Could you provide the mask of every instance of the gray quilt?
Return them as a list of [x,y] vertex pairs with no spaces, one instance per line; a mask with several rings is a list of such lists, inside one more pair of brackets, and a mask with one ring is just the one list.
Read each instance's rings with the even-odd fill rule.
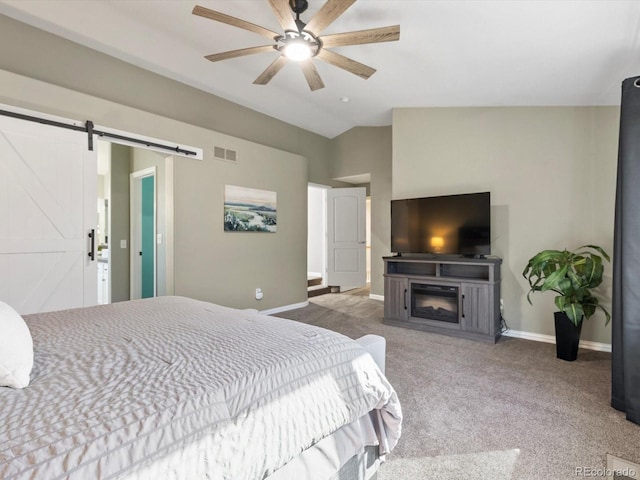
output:
[[35,362],[30,386],[21,390],[0,387],[0,478],[5,479],[171,479],[263,479],[327,435],[373,410],[382,454],[394,447],[400,434],[401,411],[397,396],[370,356],[355,341],[334,332],[301,323],[179,297],[160,298],[25,316],[34,340]]

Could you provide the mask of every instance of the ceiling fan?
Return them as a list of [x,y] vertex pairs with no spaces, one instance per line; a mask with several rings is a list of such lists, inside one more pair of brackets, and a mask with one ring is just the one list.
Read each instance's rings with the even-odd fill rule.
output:
[[315,57],[367,80],[377,70],[328,49],[334,47],[394,41],[399,40],[400,30],[399,25],[320,36],[320,33],[348,9],[357,0],[328,0],[307,24],[302,21],[299,16],[309,7],[307,0],[268,0],[284,32],[279,33],[240,19],[197,5],[193,10],[193,14],[250,31],[270,39],[276,43],[208,55],[204,57],[212,62],[275,50],[281,53],[257,78],[253,83],[259,85],[266,85],[282,68],[290,60],[299,63],[310,89],[314,91],[323,88],[324,84],[312,60]]

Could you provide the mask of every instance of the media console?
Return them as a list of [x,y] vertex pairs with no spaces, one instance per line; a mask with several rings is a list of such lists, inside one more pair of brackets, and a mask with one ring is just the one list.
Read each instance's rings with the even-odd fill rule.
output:
[[496,257],[480,258],[429,255],[427,256],[408,256],[384,257],[384,323],[387,324],[486,342],[495,343],[501,335],[500,298],[500,268],[502,260]]

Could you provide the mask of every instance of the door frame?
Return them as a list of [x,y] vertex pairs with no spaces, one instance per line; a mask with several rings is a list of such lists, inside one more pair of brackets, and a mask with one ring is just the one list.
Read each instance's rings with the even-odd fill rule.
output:
[[[308,182],[307,192],[309,197],[309,190],[312,188],[322,192],[321,207],[322,211],[319,218],[308,216],[307,220],[308,226],[308,234],[312,221],[314,226],[320,230],[321,244],[318,248],[320,249],[319,255],[322,255],[322,272],[310,272],[307,263],[307,275],[310,273],[320,273],[322,280],[321,286],[328,286],[327,275],[327,256],[328,258],[327,243],[327,191],[333,187],[330,186]],[[307,261],[308,263],[309,252],[307,252]]]
[[141,240],[140,230],[139,228],[141,221],[141,180],[150,177],[154,177],[153,210],[153,281],[153,297],[157,296],[157,248],[156,244],[157,234],[157,177],[156,166],[143,169],[133,172],[130,175],[130,256],[130,299],[141,299],[141,265],[139,261],[139,251]]

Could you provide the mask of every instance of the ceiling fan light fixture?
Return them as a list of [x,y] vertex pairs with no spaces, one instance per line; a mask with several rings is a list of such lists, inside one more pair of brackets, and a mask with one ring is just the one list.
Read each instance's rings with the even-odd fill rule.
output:
[[293,61],[300,62],[304,61],[316,55],[319,51],[321,47],[321,42],[313,35],[305,31],[299,32],[290,30],[285,32],[285,36],[281,36],[276,39],[277,43],[276,47],[284,56]]
[[282,52],[287,58],[291,60],[300,62],[311,58],[312,54],[310,47],[306,42],[302,41],[293,41],[295,42],[290,42],[286,45],[284,47]]

